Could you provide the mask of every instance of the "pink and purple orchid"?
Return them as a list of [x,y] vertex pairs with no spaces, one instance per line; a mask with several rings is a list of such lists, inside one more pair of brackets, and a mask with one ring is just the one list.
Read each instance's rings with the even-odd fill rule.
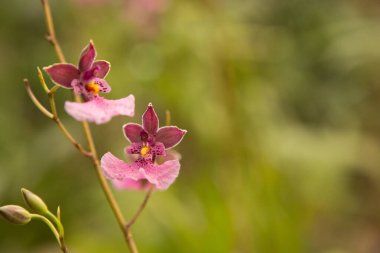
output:
[[62,63],[54,64],[44,68],[54,83],[64,88],[71,89],[78,95],[82,95],[85,101],[84,103],[68,102],[65,103],[65,109],[75,120],[94,122],[98,124],[106,123],[114,116],[120,115],[133,116],[134,112],[135,100],[133,95],[117,100],[109,100],[104,98],[99,95],[100,92],[109,93],[111,88],[104,78],[106,77],[110,69],[110,62],[103,60],[99,60],[95,61],[96,55],[96,50],[92,41],[91,41],[82,52],[79,61],[78,67],[72,64],[66,63]]
[[123,126],[124,135],[131,144],[124,150],[128,156],[136,156],[135,161],[131,163],[127,163],[119,159],[109,152],[104,155],[101,160],[101,166],[106,177],[114,182],[115,186],[119,188],[136,189],[146,189],[152,185],[159,190],[165,190],[171,185],[179,174],[180,166],[179,160],[172,156],[170,160],[166,159],[161,164],[157,164],[157,157],[166,157],[166,150],[175,146],[180,143],[187,131],[174,126],[167,126],[159,128],[159,121],[152,104],[149,104],[147,109],[142,117],[142,125],[130,123]]

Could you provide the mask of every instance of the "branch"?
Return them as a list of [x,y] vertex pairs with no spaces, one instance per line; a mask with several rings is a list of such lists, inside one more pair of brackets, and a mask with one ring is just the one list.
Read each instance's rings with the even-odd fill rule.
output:
[[35,96],[32,90],[29,82],[28,79],[24,79],[24,84],[28,94],[32,101],[39,110],[47,117],[55,122],[61,130],[66,138],[72,143],[74,147],[78,149],[80,153],[86,156],[91,156],[92,154],[85,150],[83,148],[75,139],[66,128],[60,120],[57,114],[56,108],[55,105],[54,97],[49,95],[50,104],[52,112],[48,111],[39,101]]
[[48,96],[51,110],[52,117],[50,117],[58,126],[64,135],[73,145],[79,152],[85,156],[90,157],[92,156],[92,154],[84,149],[75,139],[67,129],[61,121],[58,115],[56,107],[55,98],[54,96],[58,86],[56,85],[51,89],[49,89],[45,81],[42,73],[40,69],[41,68],[37,68],[38,72],[38,76],[41,84]]
[[45,20],[48,32],[46,38],[53,46],[55,50],[57,56],[60,62],[65,63],[66,61],[63,53],[55,34],[55,30],[52,16],[50,6],[48,0],[41,0],[42,5],[43,7]]
[[46,109],[39,101],[35,96],[32,90],[28,79],[23,79],[24,85],[29,96],[36,107],[47,117],[51,119],[55,118],[54,117],[53,114]]

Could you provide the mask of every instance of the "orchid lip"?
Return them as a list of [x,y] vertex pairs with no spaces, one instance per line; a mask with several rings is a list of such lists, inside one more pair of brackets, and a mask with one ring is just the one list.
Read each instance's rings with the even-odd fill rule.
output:
[[85,85],[86,92],[87,91],[95,95],[99,93],[100,92],[100,88],[95,82],[91,82]]

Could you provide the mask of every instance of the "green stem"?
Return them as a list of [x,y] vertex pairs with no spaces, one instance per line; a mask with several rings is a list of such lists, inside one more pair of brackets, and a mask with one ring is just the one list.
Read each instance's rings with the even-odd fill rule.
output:
[[55,118],[54,117],[54,115],[45,108],[39,101],[35,96],[30,86],[28,79],[24,79],[24,84],[27,92],[30,98],[36,107],[46,116],[51,119]]
[[146,195],[142,203],[139,207],[137,211],[129,222],[126,226],[126,229],[129,230],[131,226],[135,223],[137,219],[140,215],[144,209],[151,195],[153,190],[153,186],[151,186],[146,194]]
[[67,253],[67,249],[66,247],[62,236],[60,236],[57,230],[54,225],[50,222],[50,220],[43,216],[36,214],[31,214],[31,218],[34,219],[39,220],[45,223],[50,228],[54,235],[59,245],[61,250],[63,253]]
[[65,63],[66,61],[63,53],[59,43],[58,42],[56,38],[54,25],[50,7],[48,0],[41,0],[42,5],[43,7],[45,20],[47,27],[48,32],[47,39],[53,46],[57,56],[60,62]]
[[53,214],[49,211],[46,214],[45,212],[46,217],[56,225],[58,232],[61,237],[64,237],[64,229],[62,224],[60,220]]

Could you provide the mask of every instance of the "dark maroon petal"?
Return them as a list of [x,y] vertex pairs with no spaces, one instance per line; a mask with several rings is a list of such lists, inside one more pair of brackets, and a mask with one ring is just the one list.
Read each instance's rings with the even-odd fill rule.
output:
[[87,82],[88,82],[95,77],[95,69],[93,68],[90,69],[86,71],[83,71],[80,75],[81,81],[86,83]]
[[74,65],[70,64],[54,64],[43,68],[44,69],[53,81],[57,84],[62,86],[66,88],[72,88],[71,83],[74,79],[78,79],[79,77],[79,71]]
[[159,121],[157,115],[154,110],[153,106],[150,102],[148,106],[148,107],[144,114],[143,113],[142,121],[144,130],[153,135],[156,134],[159,125]]
[[141,125],[133,123],[128,123],[130,124],[125,124],[123,127],[123,131],[125,136],[131,143],[136,142],[141,142],[141,133],[145,133],[145,132]]
[[163,143],[166,149],[172,148],[172,147],[176,146],[180,142],[187,131],[174,126],[166,126],[168,127],[163,127],[158,130],[156,137],[156,141],[159,142]]
[[94,45],[92,41],[90,41],[86,48],[82,51],[79,62],[79,69],[81,72],[89,70],[92,66],[93,63],[96,56],[96,51]]
[[98,60],[100,61],[95,61],[92,66],[93,69],[95,70],[94,73],[95,76],[101,78],[105,78],[109,71],[111,66],[109,62],[104,60]]

